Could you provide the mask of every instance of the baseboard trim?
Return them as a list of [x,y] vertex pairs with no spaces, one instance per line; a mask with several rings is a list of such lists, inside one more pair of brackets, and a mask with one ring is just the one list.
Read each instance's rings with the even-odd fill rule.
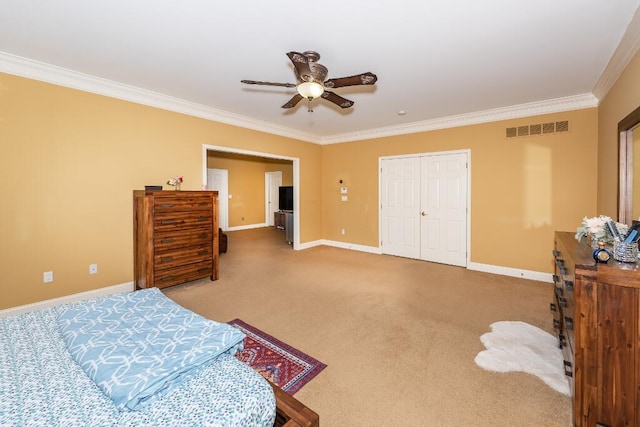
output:
[[269,227],[269,225],[265,223],[260,223],[262,224],[254,224],[239,226],[230,227],[226,230],[224,231],[235,231],[252,229],[259,228]]
[[328,240],[322,239],[321,244],[323,245],[353,250],[375,254],[382,254],[381,248],[355,244],[344,242]]
[[[466,268],[470,270],[485,272],[500,275],[544,282],[553,283],[553,275],[550,273],[546,273],[500,266],[469,262]],[[306,249],[317,246],[323,245],[364,252],[383,255],[381,248],[336,241],[322,239],[315,241],[302,244],[300,249]]]
[[11,308],[0,310],[0,318],[26,313],[41,309],[52,307],[59,305],[101,296],[113,295],[119,293],[134,291],[134,282],[128,282],[122,284],[114,285],[89,291],[74,294],[52,299]]
[[315,240],[317,241],[313,241],[304,243],[299,243],[301,244],[297,247],[299,248],[293,248],[297,250],[302,250],[311,248],[323,245],[322,240]]
[[471,262],[467,265],[467,269],[472,270],[507,276],[527,279],[544,282],[553,283],[553,275],[550,273],[546,273],[534,271],[491,265]]
[[[120,293],[134,291],[134,286],[133,281],[121,284],[115,285],[43,301],[11,308],[0,310],[0,318],[11,316],[68,303],[101,296],[105,296]],[[521,278],[549,283],[553,283],[553,274],[547,273],[471,262],[467,265],[467,269],[477,271],[512,277]],[[300,245],[299,249],[307,249],[322,245],[382,255],[381,248],[322,239],[305,243]],[[250,228],[259,228],[255,227],[250,226]]]

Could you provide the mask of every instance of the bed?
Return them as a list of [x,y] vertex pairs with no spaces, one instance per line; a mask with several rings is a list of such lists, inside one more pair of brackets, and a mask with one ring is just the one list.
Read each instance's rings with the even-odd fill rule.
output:
[[[277,425],[318,425],[317,415],[292,397],[287,395],[234,357],[238,345],[236,332],[226,329],[227,325],[207,320],[177,305],[155,288],[76,302],[0,319],[0,426],[56,425],[75,426],[132,426],[190,425],[263,427]],[[127,343],[105,349],[98,346],[113,344],[115,336],[125,335],[118,328],[132,324],[136,335],[148,324],[134,317],[139,310],[146,319],[156,300],[180,315],[164,315],[161,309],[153,322],[162,324],[163,328],[180,337],[179,341],[188,346],[187,356],[177,359],[173,366],[160,367],[150,354],[133,349],[131,354],[125,357],[127,370],[137,363],[152,363],[153,368],[144,372],[168,372],[163,378],[150,378],[136,373],[136,381],[130,381],[120,366],[106,376],[99,365],[105,360],[113,361],[121,356],[120,352],[133,342],[143,342],[134,334]],[[202,341],[206,343],[199,347],[184,330],[175,328],[187,319],[209,323],[210,334]],[[180,344],[167,341],[154,330],[153,341],[161,342],[173,351],[156,358],[163,362],[174,357]],[[123,300],[133,300],[134,309],[127,314],[109,313],[108,307],[122,307]],[[110,333],[95,332],[105,324],[109,326]],[[212,336],[224,338],[213,345]],[[128,387],[125,394],[117,394],[122,387]],[[186,359],[195,364],[186,369]],[[130,384],[135,384],[133,393]]]

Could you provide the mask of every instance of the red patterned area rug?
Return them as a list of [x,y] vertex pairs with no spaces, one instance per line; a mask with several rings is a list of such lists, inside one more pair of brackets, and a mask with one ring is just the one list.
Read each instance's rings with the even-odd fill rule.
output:
[[315,359],[244,322],[238,318],[227,323],[236,327],[246,334],[244,342],[244,349],[236,354],[237,358],[255,370],[287,393],[292,395],[313,378],[327,366]]

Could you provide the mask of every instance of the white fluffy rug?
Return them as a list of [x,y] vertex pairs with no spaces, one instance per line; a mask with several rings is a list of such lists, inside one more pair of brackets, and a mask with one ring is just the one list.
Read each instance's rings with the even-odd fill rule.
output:
[[480,339],[487,349],[478,353],[475,359],[477,365],[487,370],[499,372],[505,372],[520,371],[535,375],[555,390],[565,395],[570,396],[569,381],[564,375],[563,354],[557,343],[557,338],[543,330],[524,322],[518,321],[501,321],[491,324],[492,332],[483,334]]

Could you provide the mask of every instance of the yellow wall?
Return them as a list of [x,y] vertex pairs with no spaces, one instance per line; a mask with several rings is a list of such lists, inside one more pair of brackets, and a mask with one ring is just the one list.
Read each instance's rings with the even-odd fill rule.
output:
[[617,129],[618,123],[640,105],[640,51],[634,57],[602,101],[599,106],[599,113],[598,117],[599,125],[598,174],[599,178],[598,193],[598,214],[604,214],[617,218],[618,206],[618,136]]
[[[321,239],[320,198],[320,175],[321,147],[317,145],[218,123],[6,74],[0,74],[0,191],[4,199],[0,215],[0,309],[16,306],[132,281],[132,190],[142,188],[147,184],[164,184],[171,176],[184,175],[183,189],[200,189],[202,184],[202,145],[208,144],[282,155],[300,159],[301,222],[300,239],[302,243]],[[43,284],[42,273],[50,270],[54,272],[54,283]],[[98,263],[98,275],[88,275],[89,263]]]
[[[163,184],[174,175],[185,176],[184,190],[201,188],[202,146],[206,144],[300,158],[300,243],[324,239],[378,247],[378,157],[466,149],[471,151],[471,262],[550,273],[553,268],[550,253],[554,230],[575,230],[583,216],[601,214],[617,215],[617,122],[640,104],[640,58],[637,54],[598,109],[590,109],[399,136],[322,146],[214,122],[0,73],[0,189],[4,200],[0,223],[1,309],[132,281],[132,214],[131,191],[147,184]],[[571,129],[567,134],[505,139],[505,127],[568,119]],[[349,189],[349,203],[339,202],[340,178]],[[54,283],[42,284],[42,272],[53,270]],[[90,262],[99,264],[99,275],[91,276],[87,273]],[[253,221],[250,211],[246,209],[245,222]]]
[[229,193],[232,197],[229,201],[228,211],[229,217],[229,227],[268,223],[265,217],[265,172],[282,171],[282,185],[293,185],[293,169],[292,162],[288,161],[228,153],[216,152],[209,152],[208,159],[208,168],[228,169],[228,183]]
[[[471,262],[543,272],[552,272],[553,268],[551,254],[554,230],[575,231],[585,214],[595,213],[596,195],[597,109],[583,110],[399,136],[325,146],[323,152],[323,198],[324,206],[323,237],[327,239],[377,247],[379,240],[378,157],[467,149],[471,149]],[[509,139],[505,137],[506,127],[543,123],[568,119],[571,132]],[[348,188],[349,202],[340,202],[340,178]],[[340,235],[341,227],[346,229],[345,236]]]

